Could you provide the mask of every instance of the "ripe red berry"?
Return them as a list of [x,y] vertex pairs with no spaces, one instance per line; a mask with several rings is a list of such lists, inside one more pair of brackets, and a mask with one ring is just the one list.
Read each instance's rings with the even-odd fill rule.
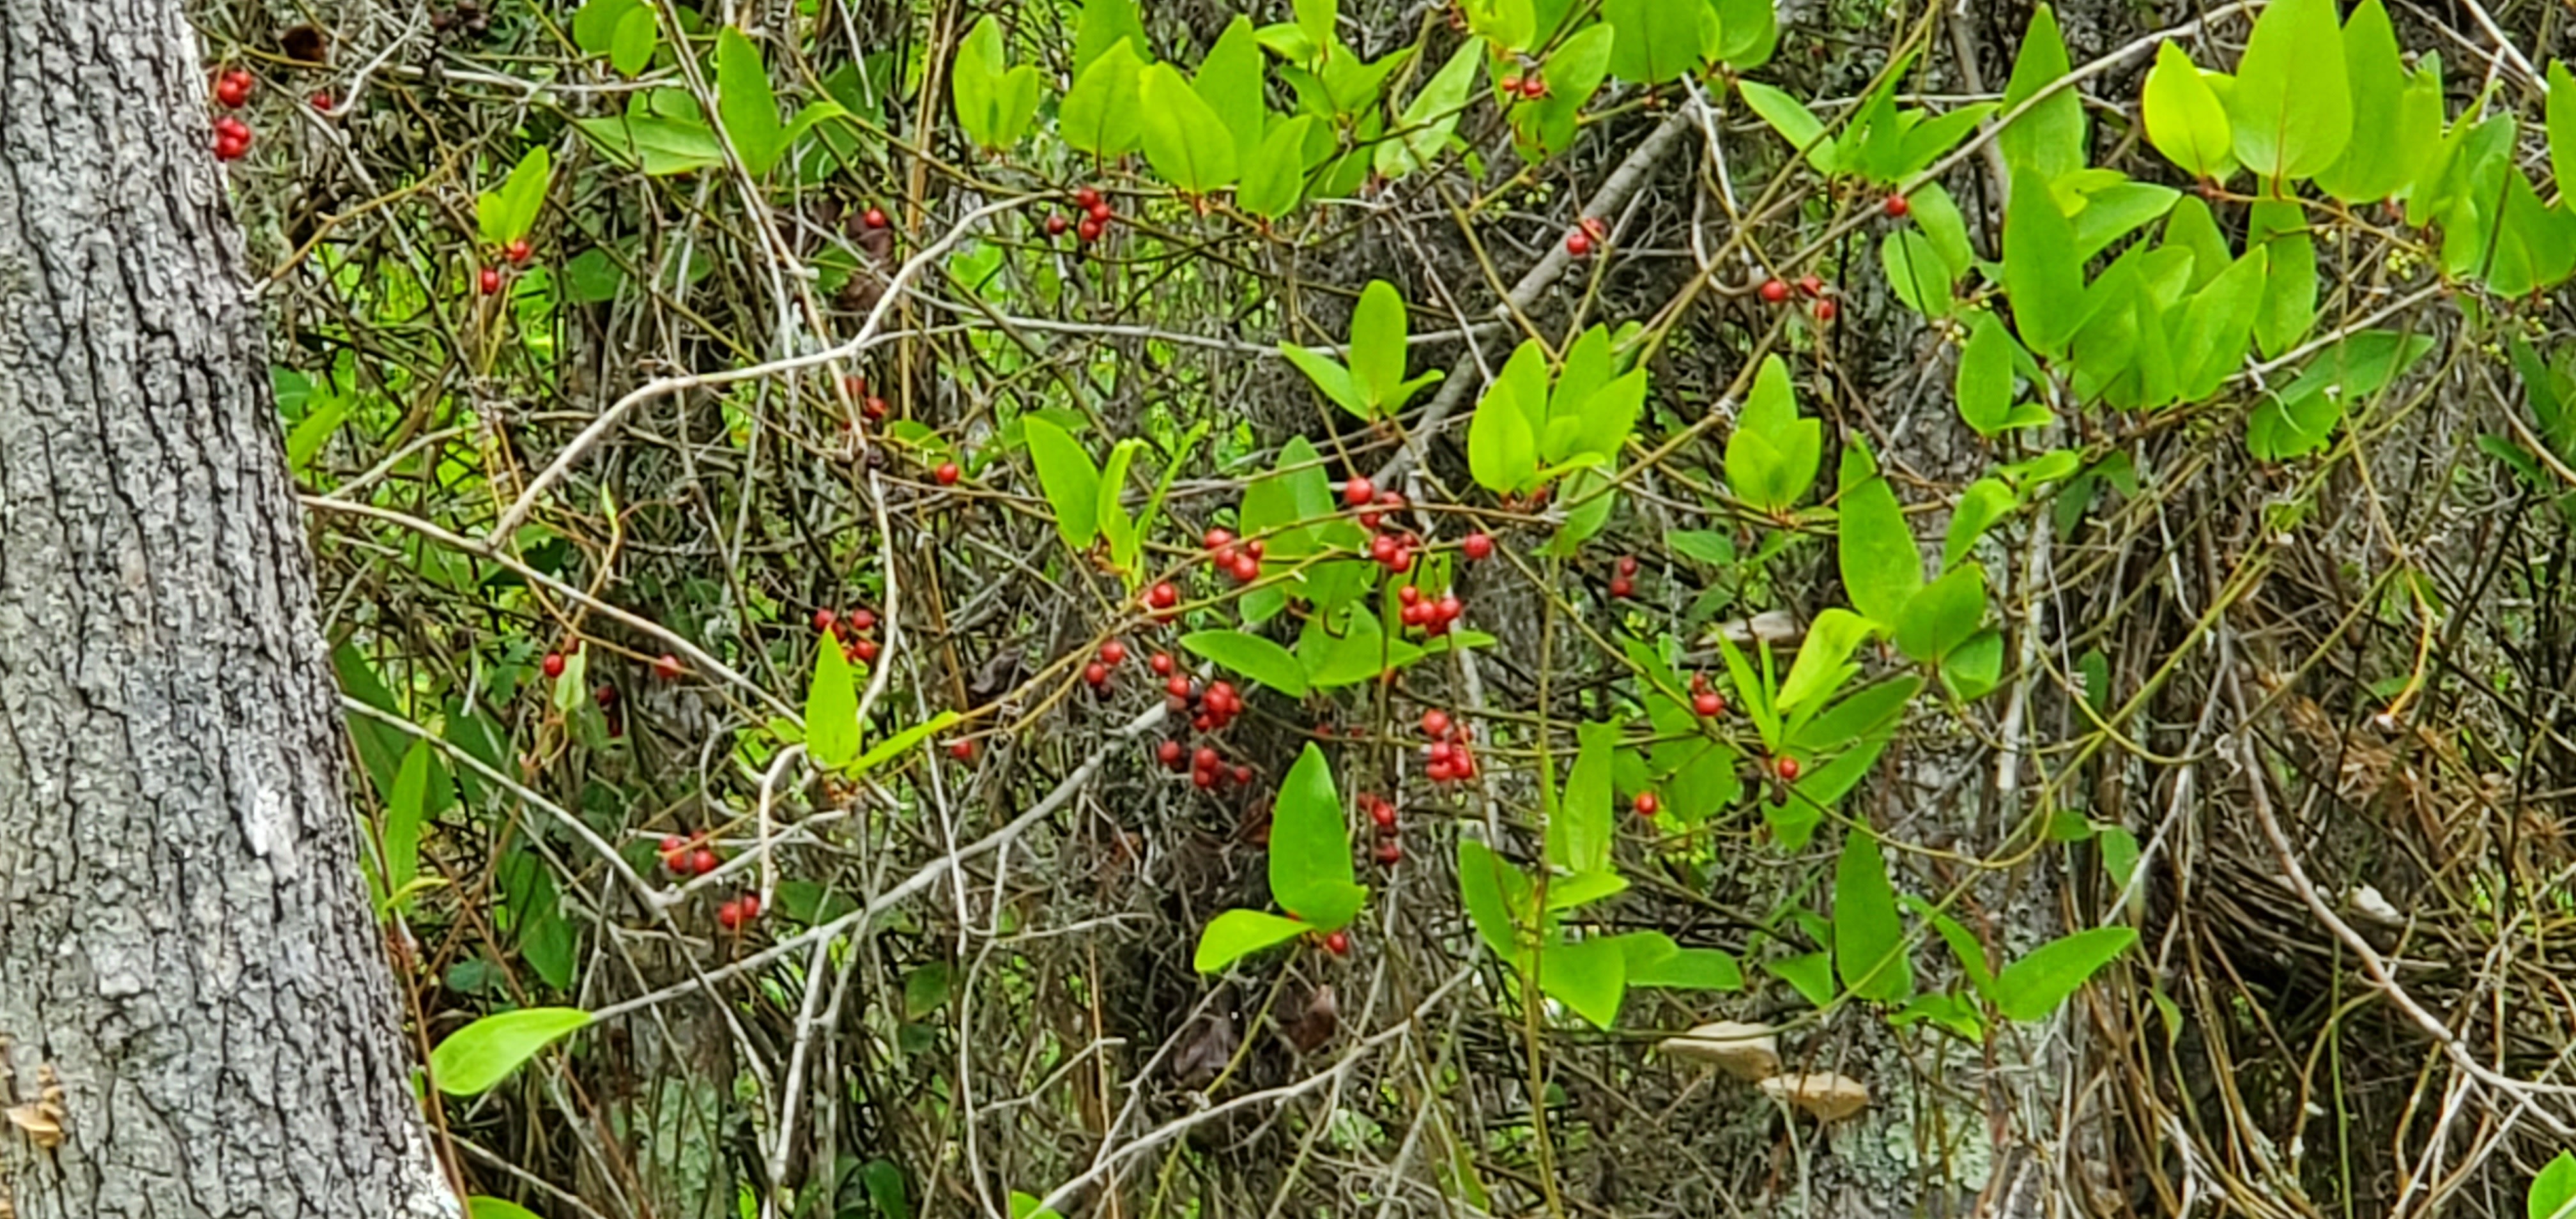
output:
[[742,922],[740,903],[736,900],[729,899],[719,904],[716,911],[716,918],[720,926],[729,932],[738,930]]
[[1461,550],[1470,561],[1481,561],[1491,556],[1493,549],[1493,541],[1489,535],[1479,532],[1466,535],[1461,542]]
[[865,211],[862,218],[863,224],[870,229],[882,229],[887,227],[889,223],[887,215],[881,208],[872,206]]
[[877,622],[876,616],[871,609],[862,608],[853,611],[848,615],[847,624],[850,630],[857,633],[865,633],[873,630]]
[[743,920],[747,922],[758,917],[762,907],[760,899],[756,893],[746,893],[738,899]]
[[1693,708],[1695,713],[1702,718],[1714,718],[1723,714],[1725,710],[1725,703],[1722,697],[1712,692],[1703,691],[1693,697]]
[[849,655],[859,662],[873,664],[880,654],[880,645],[873,639],[862,638],[854,642],[851,646]]
[[1610,596],[1616,599],[1625,599],[1631,597],[1634,592],[1633,580],[1625,576],[1616,576],[1609,583],[1608,589]]
[[1397,591],[1398,601],[1405,606],[1415,606],[1420,602],[1421,594],[1418,586],[1407,584],[1400,587]]
[[1370,504],[1375,497],[1375,490],[1371,482],[1367,477],[1354,475],[1346,482],[1343,489],[1344,500],[1348,506],[1356,508]]
[[1824,285],[1820,278],[1811,273],[1800,278],[1798,285],[1801,292],[1810,297],[1817,297],[1823,295]]
[[249,126],[237,118],[228,115],[217,119],[213,126],[215,137],[215,152],[219,160],[228,161],[235,160],[246,154],[252,142],[253,134]]
[[1195,770],[1212,772],[1218,769],[1221,759],[1216,750],[1208,746],[1201,746],[1193,753],[1193,766]]
[[482,269],[479,275],[480,292],[485,295],[497,294],[502,285],[502,274],[497,268],[487,267]]
[[1246,552],[1235,555],[1230,572],[1239,583],[1251,583],[1259,578],[1261,571],[1261,565],[1258,559]]
[[1257,539],[1243,543],[1243,550],[1257,560],[1265,556],[1265,542]]
[[217,101],[226,108],[238,108],[246,103],[255,81],[247,70],[233,69],[221,74],[217,79],[213,92]]
[[961,475],[960,467],[955,462],[946,462],[938,466],[934,472],[934,478],[940,485],[949,486],[957,483]]
[[1391,867],[1401,862],[1403,849],[1397,841],[1390,839],[1380,843],[1376,849],[1376,859],[1382,865]]
[[1172,698],[1185,701],[1191,698],[1193,691],[1192,681],[1187,677],[1175,674],[1168,679],[1166,686],[1167,692]]
[[1079,240],[1086,243],[1095,241],[1102,235],[1103,227],[1101,222],[1086,216],[1076,225],[1076,233]]
[[685,873],[689,871],[689,847],[686,839],[676,834],[663,836],[658,846],[659,853],[666,868],[675,873]]
[[1520,92],[1525,99],[1534,100],[1545,97],[1548,91],[1545,80],[1536,74],[1531,74],[1523,79]]
[[1044,228],[1047,235],[1051,237],[1060,237],[1069,229],[1070,223],[1063,214],[1051,214],[1044,220]]
[[1234,768],[1232,774],[1233,780],[1237,785],[1246,786],[1250,785],[1254,776],[1252,768],[1247,764],[1237,764]]
[[1349,937],[1345,932],[1336,930],[1323,937],[1326,950],[1337,956],[1347,955],[1350,945]]
[[1163,740],[1157,747],[1156,755],[1161,764],[1168,768],[1179,769],[1185,753],[1185,747],[1177,740]]
[[1156,609],[1168,609],[1174,607],[1177,603],[1179,595],[1177,588],[1169,582],[1159,582],[1150,588],[1147,599],[1150,606]]
[[951,743],[947,750],[953,759],[961,761],[972,760],[976,751],[976,744],[972,738],[962,738]]
[[1084,186],[1076,188],[1073,197],[1076,206],[1087,210],[1099,204],[1102,198],[1097,190],[1089,186]]
[[565,657],[559,653],[547,653],[541,661],[541,670],[548,679],[561,678],[566,666]]
[[1910,201],[1902,194],[1891,194],[1885,198],[1882,207],[1885,215],[1894,218],[1902,218],[1910,212]]
[[1115,666],[1123,662],[1126,655],[1126,648],[1122,641],[1113,638],[1106,641],[1100,646],[1098,653],[1100,660],[1107,665]]
[[718,855],[712,848],[700,847],[690,856],[691,870],[702,876],[716,871],[721,861]]
[[1758,289],[1758,293],[1762,300],[1771,304],[1779,304],[1787,300],[1790,294],[1790,287],[1785,281],[1774,278],[1765,280]]
[[1518,95],[1523,83],[1523,79],[1517,72],[1503,76],[1499,83],[1499,87],[1504,94]]
[[1593,239],[1585,232],[1578,230],[1568,233],[1565,242],[1565,250],[1571,256],[1579,258],[1587,256],[1593,249]]
[[1432,709],[1424,712],[1420,726],[1425,735],[1435,740],[1441,740],[1447,738],[1452,726],[1451,718],[1444,710]]
[[1616,561],[1616,569],[1619,575],[1630,576],[1635,575],[1639,569],[1640,562],[1634,554],[1626,554],[1620,556]]
[[1113,221],[1116,215],[1113,205],[1104,199],[1094,201],[1086,209],[1086,216],[1100,225],[1104,227]]
[[612,684],[603,683],[595,689],[594,695],[596,703],[604,709],[614,705],[618,701],[619,693]]
[[1398,814],[1396,809],[1392,804],[1381,801],[1372,806],[1370,810],[1371,816],[1377,827],[1383,831],[1393,831],[1397,824]]
[[1109,676],[1109,670],[1105,664],[1095,661],[1086,666],[1083,676],[1086,683],[1096,688],[1104,686]]
[[1454,621],[1463,615],[1463,601],[1453,592],[1445,594],[1433,607],[1436,611],[1436,617],[1443,624]]
[[1193,785],[1202,790],[1211,789],[1216,785],[1218,776],[1215,771],[1204,769],[1193,770],[1191,778]]
[[1838,311],[1837,303],[1829,298],[1815,303],[1812,311],[1814,319],[1820,323],[1832,322],[1837,315]]
[[835,612],[828,608],[819,608],[813,612],[812,623],[814,630],[818,633],[827,633],[833,631],[836,620]]
[[863,404],[862,410],[866,418],[873,420],[883,420],[890,412],[889,405],[882,396],[868,396]]
[[1155,674],[1168,676],[1173,672],[1175,663],[1171,655],[1167,653],[1159,652],[1149,658],[1149,666]]
[[1652,817],[1656,815],[1659,809],[1659,798],[1651,791],[1637,793],[1633,803],[1634,810],[1641,816]]
[[510,241],[504,248],[504,258],[513,265],[526,263],[532,255],[532,246],[524,237]]
[[1212,527],[1203,534],[1203,545],[1212,552],[1228,546],[1235,540],[1233,534],[1222,528]]
[[666,653],[656,659],[653,665],[653,673],[658,679],[666,681],[676,681],[685,675],[685,669],[681,661],[674,654]]
[[310,104],[315,111],[327,115],[334,107],[333,97],[326,91],[313,93],[309,100]]
[[1794,781],[1800,773],[1801,765],[1795,757],[1783,756],[1776,759],[1775,769],[1782,781]]

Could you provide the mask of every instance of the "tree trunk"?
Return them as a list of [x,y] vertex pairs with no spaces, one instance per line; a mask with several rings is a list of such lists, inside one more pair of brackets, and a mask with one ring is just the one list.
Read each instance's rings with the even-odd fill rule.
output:
[[0,1127],[0,1210],[27,1219],[79,1216],[452,1216],[458,1212],[406,1083],[411,1061],[355,860],[336,697],[316,619],[311,557],[286,474],[257,322],[212,158],[195,42],[174,0],[11,0],[0,8],[0,1039],[0,1107],[18,1106]]

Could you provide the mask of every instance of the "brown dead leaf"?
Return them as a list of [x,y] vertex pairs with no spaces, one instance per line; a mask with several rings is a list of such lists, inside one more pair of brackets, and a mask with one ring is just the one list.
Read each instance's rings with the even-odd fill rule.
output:
[[1761,1080],[1759,1086],[1766,1095],[1794,1106],[1826,1124],[1846,1119],[1866,1109],[1870,1101],[1866,1084],[1841,1074],[1827,1072],[1775,1076]]
[[1698,1025],[1684,1034],[1664,1040],[1656,1048],[1663,1054],[1714,1063],[1733,1077],[1750,1083],[1775,1075],[1781,1066],[1776,1033],[1770,1026],[1732,1021],[1718,1021]]

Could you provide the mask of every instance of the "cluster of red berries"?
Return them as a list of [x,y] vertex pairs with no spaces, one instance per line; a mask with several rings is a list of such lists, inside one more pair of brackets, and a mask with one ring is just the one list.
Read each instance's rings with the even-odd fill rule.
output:
[[1355,511],[1358,523],[1373,533],[1369,549],[1370,558],[1392,574],[1401,574],[1412,567],[1414,553],[1421,541],[1410,531],[1386,528],[1386,515],[1403,510],[1406,502],[1401,494],[1391,490],[1379,491],[1367,477],[1354,475],[1343,486],[1343,502]]
[[1083,680],[1096,691],[1104,691],[1113,670],[1123,662],[1127,653],[1124,642],[1113,638],[1102,643],[1097,653],[1097,659],[1087,664],[1083,672]]
[[1398,837],[1398,814],[1396,806],[1390,801],[1373,793],[1361,793],[1357,804],[1371,817],[1378,841],[1375,850],[1375,858],[1381,865],[1391,867],[1402,861],[1402,850]]
[[719,925],[729,932],[736,932],[757,918],[762,908],[759,896],[755,893],[745,893],[737,898],[728,899],[717,906],[716,917]]
[[861,401],[863,417],[872,422],[880,422],[888,416],[890,409],[884,398],[870,393],[868,379],[862,375],[852,374],[844,378],[844,385],[853,400]]
[[1203,543],[1208,551],[1211,570],[1220,575],[1229,576],[1239,584],[1251,584],[1260,577],[1265,544],[1257,538],[1239,543],[1230,532],[1221,528],[1210,528],[1203,536]]
[[1639,560],[1633,555],[1621,555],[1616,563],[1616,573],[1609,583],[1608,592],[1615,599],[1627,599],[1633,596],[1635,591],[1635,578],[1639,569]]
[[[523,265],[533,256],[533,246],[524,238],[517,238],[507,243],[499,252],[499,258],[514,266]],[[497,294],[505,284],[504,274],[498,266],[487,264],[478,273],[478,288],[483,295]]]
[[1229,764],[1214,746],[1202,745],[1192,750],[1176,739],[1167,739],[1157,745],[1157,759],[1168,769],[1178,772],[1187,769],[1194,787],[1203,790],[1213,790],[1228,784],[1249,787],[1257,774],[1251,766],[1240,762]]
[[1607,234],[1606,224],[1601,218],[1588,216],[1581,219],[1576,229],[1568,233],[1565,242],[1565,249],[1569,256],[1579,258],[1587,256],[1596,248],[1606,246]]
[[1712,719],[1723,715],[1727,708],[1724,698],[1713,690],[1705,673],[1694,673],[1690,682],[1692,693],[1691,706],[1697,716],[1704,719]]
[[842,642],[845,659],[857,662],[874,664],[880,653],[880,644],[871,636],[878,619],[871,610],[864,608],[852,610],[845,617],[828,608],[817,608],[812,619],[814,629],[819,633],[831,635]]
[[1537,100],[1546,96],[1548,91],[1544,81],[1536,72],[1525,74],[1506,74],[1499,80],[1499,87],[1505,95],[1514,95],[1525,100]]
[[1471,778],[1476,774],[1476,764],[1469,745],[1469,736],[1464,725],[1457,723],[1444,710],[1430,709],[1422,715],[1421,730],[1430,741],[1425,750],[1426,775],[1435,783],[1461,782]]
[[254,134],[248,125],[236,117],[225,115],[214,120],[214,151],[219,160],[229,162],[247,154]]
[[1117,217],[1113,207],[1094,187],[1085,186],[1075,189],[1073,202],[1082,215],[1078,221],[1071,221],[1062,213],[1050,214],[1043,223],[1049,237],[1060,237],[1071,227],[1081,242],[1088,243],[1097,241]]
[[717,852],[700,837],[672,834],[660,839],[659,852],[665,869],[675,877],[703,876],[715,872],[721,861]]
[[1422,629],[1429,636],[1447,635],[1453,623],[1463,614],[1463,603],[1453,590],[1435,599],[1426,598],[1415,585],[1405,584],[1397,590],[1401,621],[1405,627]]
[[1243,712],[1245,704],[1236,688],[1229,681],[1219,680],[1202,686],[1187,675],[1174,673],[1166,682],[1167,710],[1174,714],[1190,713],[1192,729],[1201,732],[1222,732]]
[[[1826,285],[1819,277],[1811,274],[1800,277],[1794,288],[1798,294],[1814,302],[1810,309],[1817,322],[1829,322],[1836,316],[1838,309],[1835,301],[1826,295]],[[1764,280],[1756,291],[1764,302],[1775,305],[1786,303],[1792,295],[1792,284],[1777,278]]]
[[255,77],[245,68],[232,68],[221,73],[217,76],[213,89],[213,96],[218,103],[228,109],[238,109],[246,104],[255,84]]

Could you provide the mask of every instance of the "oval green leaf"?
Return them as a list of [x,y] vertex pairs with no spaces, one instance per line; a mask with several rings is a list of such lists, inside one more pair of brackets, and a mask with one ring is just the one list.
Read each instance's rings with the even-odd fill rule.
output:
[[572,1008],[533,1008],[495,1014],[477,1020],[443,1040],[431,1053],[428,1066],[439,1090],[455,1097],[477,1095],[493,1087],[548,1044],[591,1023],[590,1012]]
[[1304,666],[1285,647],[1259,636],[1237,630],[1209,630],[1185,635],[1180,641],[1182,647],[1210,661],[1292,697],[1303,697],[1309,690]]

